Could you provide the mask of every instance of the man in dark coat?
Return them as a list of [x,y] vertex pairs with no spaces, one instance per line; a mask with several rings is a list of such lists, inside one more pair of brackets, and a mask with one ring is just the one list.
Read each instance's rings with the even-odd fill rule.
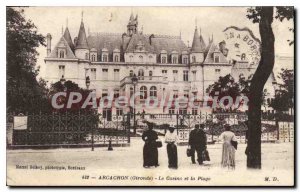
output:
[[158,160],[158,151],[156,143],[157,138],[158,140],[158,135],[153,129],[153,125],[152,123],[148,123],[148,130],[145,131],[142,136],[143,141],[145,142],[143,150],[143,161],[144,159],[143,166],[146,168],[153,166],[157,167],[158,165],[159,167]]
[[197,153],[197,160],[200,165],[203,164],[202,153],[206,148],[207,141],[206,140],[206,135],[203,129],[204,129],[204,124],[196,124],[195,127],[195,129],[190,132],[189,139],[189,144],[191,148],[191,159],[193,164],[195,164],[195,150]]

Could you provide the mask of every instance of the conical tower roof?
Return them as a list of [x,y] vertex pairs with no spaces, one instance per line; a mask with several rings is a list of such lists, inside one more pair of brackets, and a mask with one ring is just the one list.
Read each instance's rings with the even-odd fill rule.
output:
[[193,39],[191,51],[194,52],[202,52],[203,50],[203,48],[200,41],[200,38],[197,27],[195,28],[194,37]]
[[64,36],[65,39],[73,52],[75,48],[75,47],[72,40],[68,27],[66,27],[65,31],[63,36]]
[[77,40],[76,45],[76,49],[88,49],[87,37],[86,36],[84,25],[83,21],[81,21],[81,23],[79,31]]

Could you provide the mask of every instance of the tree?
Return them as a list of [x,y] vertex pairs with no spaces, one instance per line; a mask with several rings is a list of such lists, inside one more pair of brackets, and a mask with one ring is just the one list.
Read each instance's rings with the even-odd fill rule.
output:
[[[259,23],[259,31],[261,38],[261,58],[258,66],[256,71],[253,76],[249,90],[249,95],[248,122],[248,142],[247,165],[248,168],[261,169],[261,107],[263,95],[264,86],[272,71],[274,66],[274,45],[275,39],[272,27],[274,11],[274,7],[257,7],[253,8],[249,8],[247,17],[255,23]],[[280,21],[292,19],[294,14],[294,11],[292,7],[280,7],[276,9],[275,19],[279,19]]]
[[7,71],[6,75],[7,97],[7,112],[12,112],[23,113],[37,111],[37,109],[46,109],[41,106],[49,104],[45,95],[45,91],[46,89],[43,80],[38,81],[37,76],[39,72],[39,68],[36,68],[36,64],[38,53],[36,49],[41,45],[45,46],[45,38],[37,32],[37,28],[30,20],[26,20],[23,14],[24,10],[23,9],[7,7],[6,31],[7,37],[7,60],[6,67]]
[[276,112],[280,114],[281,113],[288,110],[293,107],[294,85],[293,83],[294,79],[294,72],[291,70],[285,69],[281,69],[281,73],[278,76],[282,83],[278,83],[279,89],[276,90],[275,98],[268,104],[276,111]]

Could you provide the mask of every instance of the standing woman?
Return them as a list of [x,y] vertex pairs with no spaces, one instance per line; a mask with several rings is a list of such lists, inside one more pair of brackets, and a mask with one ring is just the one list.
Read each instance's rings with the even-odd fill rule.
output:
[[235,149],[231,141],[237,142],[235,135],[230,129],[231,128],[230,125],[226,124],[225,126],[224,124],[225,130],[219,137],[219,139],[223,141],[222,158],[221,165],[222,167],[235,168]]
[[175,128],[173,127],[169,127],[169,129],[165,135],[165,143],[167,143],[167,147],[168,161],[168,167],[170,168],[177,169],[178,167],[178,163],[177,148],[176,143],[177,145],[178,139],[177,133],[174,132]]
[[159,167],[158,160],[158,151],[156,143],[157,138],[158,140],[158,136],[157,134],[153,129],[153,123],[148,123],[148,130],[144,131],[143,135],[142,136],[143,141],[145,142],[143,150],[143,158],[144,162],[143,163],[143,167],[147,168],[153,166],[157,167],[158,165]]

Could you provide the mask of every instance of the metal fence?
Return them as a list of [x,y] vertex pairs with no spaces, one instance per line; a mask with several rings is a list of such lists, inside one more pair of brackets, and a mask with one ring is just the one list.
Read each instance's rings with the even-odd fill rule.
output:
[[[126,124],[123,120],[111,123],[106,122],[100,115],[94,112],[87,112],[83,113],[79,112],[73,113],[64,112],[66,113],[39,114],[17,115],[11,114],[7,115],[7,123],[13,126],[11,147],[83,147],[93,145],[97,146],[106,145],[110,142],[114,145],[122,145],[130,143],[129,132],[126,128]],[[25,125],[21,128],[17,126],[16,117],[25,117],[26,119]],[[126,119],[122,117],[121,119]]]

